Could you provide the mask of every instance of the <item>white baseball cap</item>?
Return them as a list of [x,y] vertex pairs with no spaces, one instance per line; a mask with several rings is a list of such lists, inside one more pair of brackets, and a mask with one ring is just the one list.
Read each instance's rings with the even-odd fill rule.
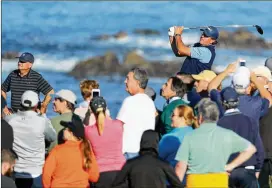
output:
[[268,68],[264,66],[258,66],[257,68],[253,69],[253,71],[256,75],[257,76],[262,76],[266,78],[270,81],[272,80],[272,76],[270,71],[269,68]]
[[76,103],[77,98],[75,94],[70,90],[63,89],[59,91],[54,95],[57,96],[75,105],[77,102]]
[[37,93],[33,91],[29,90],[28,90],[24,92],[21,98],[21,104],[25,107],[33,107],[37,105],[39,101],[39,98]]
[[245,89],[249,86],[250,82],[250,72],[248,68],[246,67],[239,67],[239,68],[234,74],[232,80],[234,88],[241,89]]

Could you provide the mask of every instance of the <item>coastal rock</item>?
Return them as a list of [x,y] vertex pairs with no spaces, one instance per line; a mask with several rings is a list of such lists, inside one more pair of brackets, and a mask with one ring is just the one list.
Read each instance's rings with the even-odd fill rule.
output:
[[168,77],[173,75],[181,68],[181,63],[173,61],[174,62],[152,61],[148,61],[136,52],[136,51],[132,51],[127,54],[124,58],[123,64],[120,64],[115,54],[111,52],[107,52],[104,56],[97,56],[78,63],[74,68],[69,74],[73,76],[78,79],[85,78],[91,76],[104,75],[111,76],[116,75],[125,76],[131,68],[136,67],[140,67],[145,69],[150,77]]
[[94,40],[107,40],[111,38],[111,36],[107,34],[103,34],[101,35],[95,36],[90,39]]
[[272,47],[272,43],[266,42],[263,38],[259,37],[252,33],[246,30],[242,29],[239,29],[234,32],[222,31],[220,31],[220,34],[218,47],[228,48],[241,49],[271,49]]
[[20,56],[19,52],[13,51],[7,51],[9,52],[5,52],[1,54],[2,59],[15,59],[15,58]]
[[122,39],[128,37],[128,34],[126,32],[122,31],[119,32],[112,36],[117,39]]
[[91,37],[92,40],[99,40],[97,41],[109,40],[110,38],[121,39],[125,38],[129,35],[125,32],[123,31],[121,31],[117,33],[112,35],[106,34],[99,35],[97,36]]
[[73,76],[76,78],[84,78],[89,76],[106,75],[114,74],[114,73],[118,72],[118,71],[120,67],[119,61],[117,57],[114,53],[110,52],[107,52],[106,54],[102,56],[98,56],[79,62],[73,69],[73,70],[68,74]]
[[149,63],[141,56],[135,51],[131,51],[133,52],[129,52],[124,58],[124,64],[127,65],[144,65]]
[[152,29],[136,29],[132,32],[136,34],[147,35],[160,35],[160,32],[156,30]]
[[174,75],[179,71],[182,64],[183,63],[172,61],[168,61],[166,62],[150,62],[150,64],[148,68],[147,69],[148,75],[151,77],[169,77]]

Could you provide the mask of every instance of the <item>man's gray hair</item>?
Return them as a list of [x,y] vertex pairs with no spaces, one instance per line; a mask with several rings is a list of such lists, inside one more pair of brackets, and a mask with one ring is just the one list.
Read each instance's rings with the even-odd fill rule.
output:
[[218,107],[216,103],[210,100],[212,99],[209,98],[205,98],[201,100],[200,101],[197,105],[198,112],[199,113],[197,114],[202,116],[204,122],[214,122],[218,121],[219,117],[219,111]]
[[148,76],[146,70],[142,68],[134,68],[129,71],[134,73],[134,79],[140,82],[139,83],[140,88],[145,89],[147,87],[148,81]]

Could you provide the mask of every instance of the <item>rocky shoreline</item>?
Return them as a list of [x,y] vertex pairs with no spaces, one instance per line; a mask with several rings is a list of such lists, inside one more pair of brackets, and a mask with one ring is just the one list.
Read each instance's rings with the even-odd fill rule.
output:
[[[133,67],[141,67],[145,68],[148,72],[149,76],[154,77],[168,77],[179,71],[184,59],[180,57],[178,61],[149,61],[140,56],[136,51],[132,51],[124,55],[123,62],[120,62],[116,54],[112,52],[106,52],[104,55],[92,57],[82,61],[78,62],[74,68],[68,74],[78,79],[85,78],[91,76],[101,76],[106,75],[110,76],[117,75],[125,76],[129,70]],[[246,30],[237,30],[234,32],[220,31],[220,35],[219,42],[217,47],[221,48],[242,49],[272,49],[272,43],[268,42],[261,38]],[[90,40],[109,40],[110,38],[121,39],[128,37],[128,32],[121,31],[117,33],[112,35],[105,34],[97,36],[91,37]],[[150,29],[137,29],[132,32],[139,35],[144,35],[148,36],[153,35],[160,35],[162,34],[158,31]],[[10,51],[2,54],[2,59],[12,59],[19,55],[19,53]]]
[[166,61],[162,62],[156,61],[148,61],[134,51],[132,51],[125,55],[124,62],[121,63],[117,57],[113,52],[108,52],[102,56],[98,56],[79,62],[68,74],[78,79],[85,78],[91,76],[116,75],[125,76],[130,69],[134,67],[141,67],[146,69],[150,77],[166,77],[170,76],[174,73],[179,71],[182,63],[173,61]]
[[[219,44],[218,42],[217,47],[222,48],[243,49],[272,49],[272,43],[264,40],[264,39],[247,30],[243,29],[238,29],[237,31],[231,32],[223,30],[220,31]],[[110,39],[111,38],[119,39],[123,39],[129,36],[128,32],[123,31],[111,35],[109,34],[104,34],[96,36],[89,38],[92,40],[105,41]],[[136,29],[132,32],[139,35],[150,36],[158,36],[162,34],[159,31],[151,29]]]

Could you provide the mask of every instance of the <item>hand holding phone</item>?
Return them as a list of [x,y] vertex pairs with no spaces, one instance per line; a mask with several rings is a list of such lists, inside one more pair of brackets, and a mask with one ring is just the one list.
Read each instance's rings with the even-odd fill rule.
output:
[[92,96],[93,98],[101,96],[100,95],[100,89],[92,89]]
[[246,60],[240,60],[240,66],[246,66]]

